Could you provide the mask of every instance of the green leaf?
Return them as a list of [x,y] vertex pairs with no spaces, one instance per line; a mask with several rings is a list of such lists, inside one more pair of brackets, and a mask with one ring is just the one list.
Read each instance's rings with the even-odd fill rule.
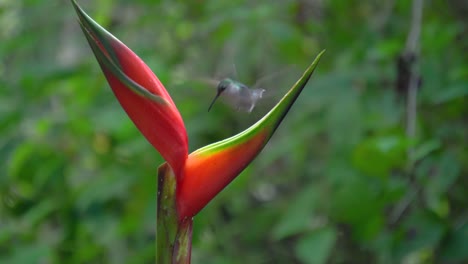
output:
[[295,251],[296,255],[303,263],[308,264],[321,264],[326,262],[330,255],[337,239],[337,234],[336,230],[332,227],[323,227],[325,228],[318,229],[306,234],[300,238],[295,247]]
[[433,139],[432,140],[425,142],[422,144],[416,147],[414,151],[413,157],[412,157],[415,162],[420,160],[441,147],[441,143],[439,140]]
[[353,154],[353,164],[359,169],[370,176],[387,177],[391,170],[397,168],[404,166],[406,159],[406,150],[409,145],[409,141],[402,136],[394,135],[388,136],[381,136],[367,139],[357,146]]
[[437,246],[440,242],[445,232],[445,223],[434,214],[428,211],[418,210],[411,214],[407,220],[403,224],[402,233],[403,231],[403,236],[397,245],[396,250],[396,255],[402,257],[412,253],[413,252],[425,249],[431,249]]
[[286,209],[282,215],[282,216],[276,225],[273,230],[273,238],[278,240],[293,235],[297,234],[311,227],[313,219],[313,213],[316,206],[318,196],[318,192],[313,188],[309,188],[305,188],[299,193],[295,197],[291,202],[287,204]]
[[376,191],[375,185],[365,177],[349,174],[341,178],[340,184],[330,200],[330,216],[334,221],[350,225],[353,237],[362,240],[372,239],[382,228],[384,224],[382,217],[382,212],[385,207],[385,197]]
[[463,226],[456,230],[452,230],[442,244],[440,258],[442,262],[440,263],[461,263],[468,259],[468,224],[464,224]]
[[52,259],[52,252],[53,254],[52,248],[48,245],[38,243],[36,244],[24,245],[16,247],[13,252],[13,254],[6,258],[0,257],[0,263],[19,264],[31,263],[29,264],[49,263]]

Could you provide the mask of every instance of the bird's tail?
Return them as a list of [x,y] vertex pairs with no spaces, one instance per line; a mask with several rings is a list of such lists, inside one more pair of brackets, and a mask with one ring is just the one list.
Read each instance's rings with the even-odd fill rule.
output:
[[265,89],[264,89],[256,88],[258,89],[253,89],[252,92],[253,98],[255,98],[255,100],[261,99],[263,96],[264,91],[265,93]]

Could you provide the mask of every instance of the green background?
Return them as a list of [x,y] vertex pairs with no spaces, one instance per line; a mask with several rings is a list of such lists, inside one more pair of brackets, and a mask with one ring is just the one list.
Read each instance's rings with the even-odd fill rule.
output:
[[[313,77],[268,145],[251,165],[195,218],[193,242],[193,263],[305,263],[467,263],[468,259],[468,37],[468,5],[462,0],[425,0],[420,42],[421,54],[417,61],[422,83],[417,96],[416,137],[406,137],[405,91],[396,92],[397,60],[404,50],[411,21],[411,1],[384,0],[342,1],[336,0],[232,1],[224,0],[151,1],[81,0],[80,4],[85,11],[142,57],[166,86],[179,108],[188,131],[191,151],[242,131],[261,117],[291,86],[319,51],[327,49]],[[23,0],[0,0],[0,263],[154,263],[155,254],[156,169],[164,161],[136,129],[114,98],[78,25],[76,15],[69,1]],[[233,77],[248,85],[261,84],[267,95],[251,114],[237,112],[219,101],[208,114],[207,108],[216,90],[199,79]],[[408,159],[407,150],[412,148],[414,155]]]

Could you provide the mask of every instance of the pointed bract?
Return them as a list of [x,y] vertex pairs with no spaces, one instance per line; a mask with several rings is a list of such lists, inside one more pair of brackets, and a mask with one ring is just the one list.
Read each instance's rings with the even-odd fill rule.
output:
[[159,80],[147,65],[133,52],[129,48],[94,21],[72,0],[84,33],[100,65],[107,80],[119,102],[136,126],[152,145],[156,148],[177,174],[183,168],[188,152],[188,141],[185,127],[181,116],[169,94]]
[[217,147],[210,149],[203,148],[190,154],[182,174],[183,179],[177,189],[177,208],[179,216],[179,220],[193,216],[201,210],[210,200],[233,180],[255,157],[260,151],[268,140],[266,131],[258,131],[258,133],[248,138],[243,138],[238,141],[234,141],[228,142],[231,138],[221,142],[222,144]]
[[307,69],[302,76],[274,108],[255,124],[243,132],[237,135],[219,142],[204,147],[190,154],[186,162],[182,175],[182,180],[177,187],[177,208],[179,221],[195,216],[201,210],[245,168],[256,157],[266,144],[273,134],[305,86],[317,65],[324,51],[322,51]]

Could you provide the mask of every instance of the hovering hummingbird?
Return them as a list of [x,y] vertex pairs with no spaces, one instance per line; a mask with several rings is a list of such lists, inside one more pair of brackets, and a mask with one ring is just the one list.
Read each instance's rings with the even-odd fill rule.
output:
[[233,80],[229,78],[225,78],[218,83],[217,88],[217,93],[210,105],[208,109],[209,112],[218,97],[222,95],[226,98],[227,102],[234,106],[238,111],[244,111],[250,113],[254,108],[258,100],[262,98],[263,94],[266,91],[263,89],[252,89],[245,85],[239,82]]

